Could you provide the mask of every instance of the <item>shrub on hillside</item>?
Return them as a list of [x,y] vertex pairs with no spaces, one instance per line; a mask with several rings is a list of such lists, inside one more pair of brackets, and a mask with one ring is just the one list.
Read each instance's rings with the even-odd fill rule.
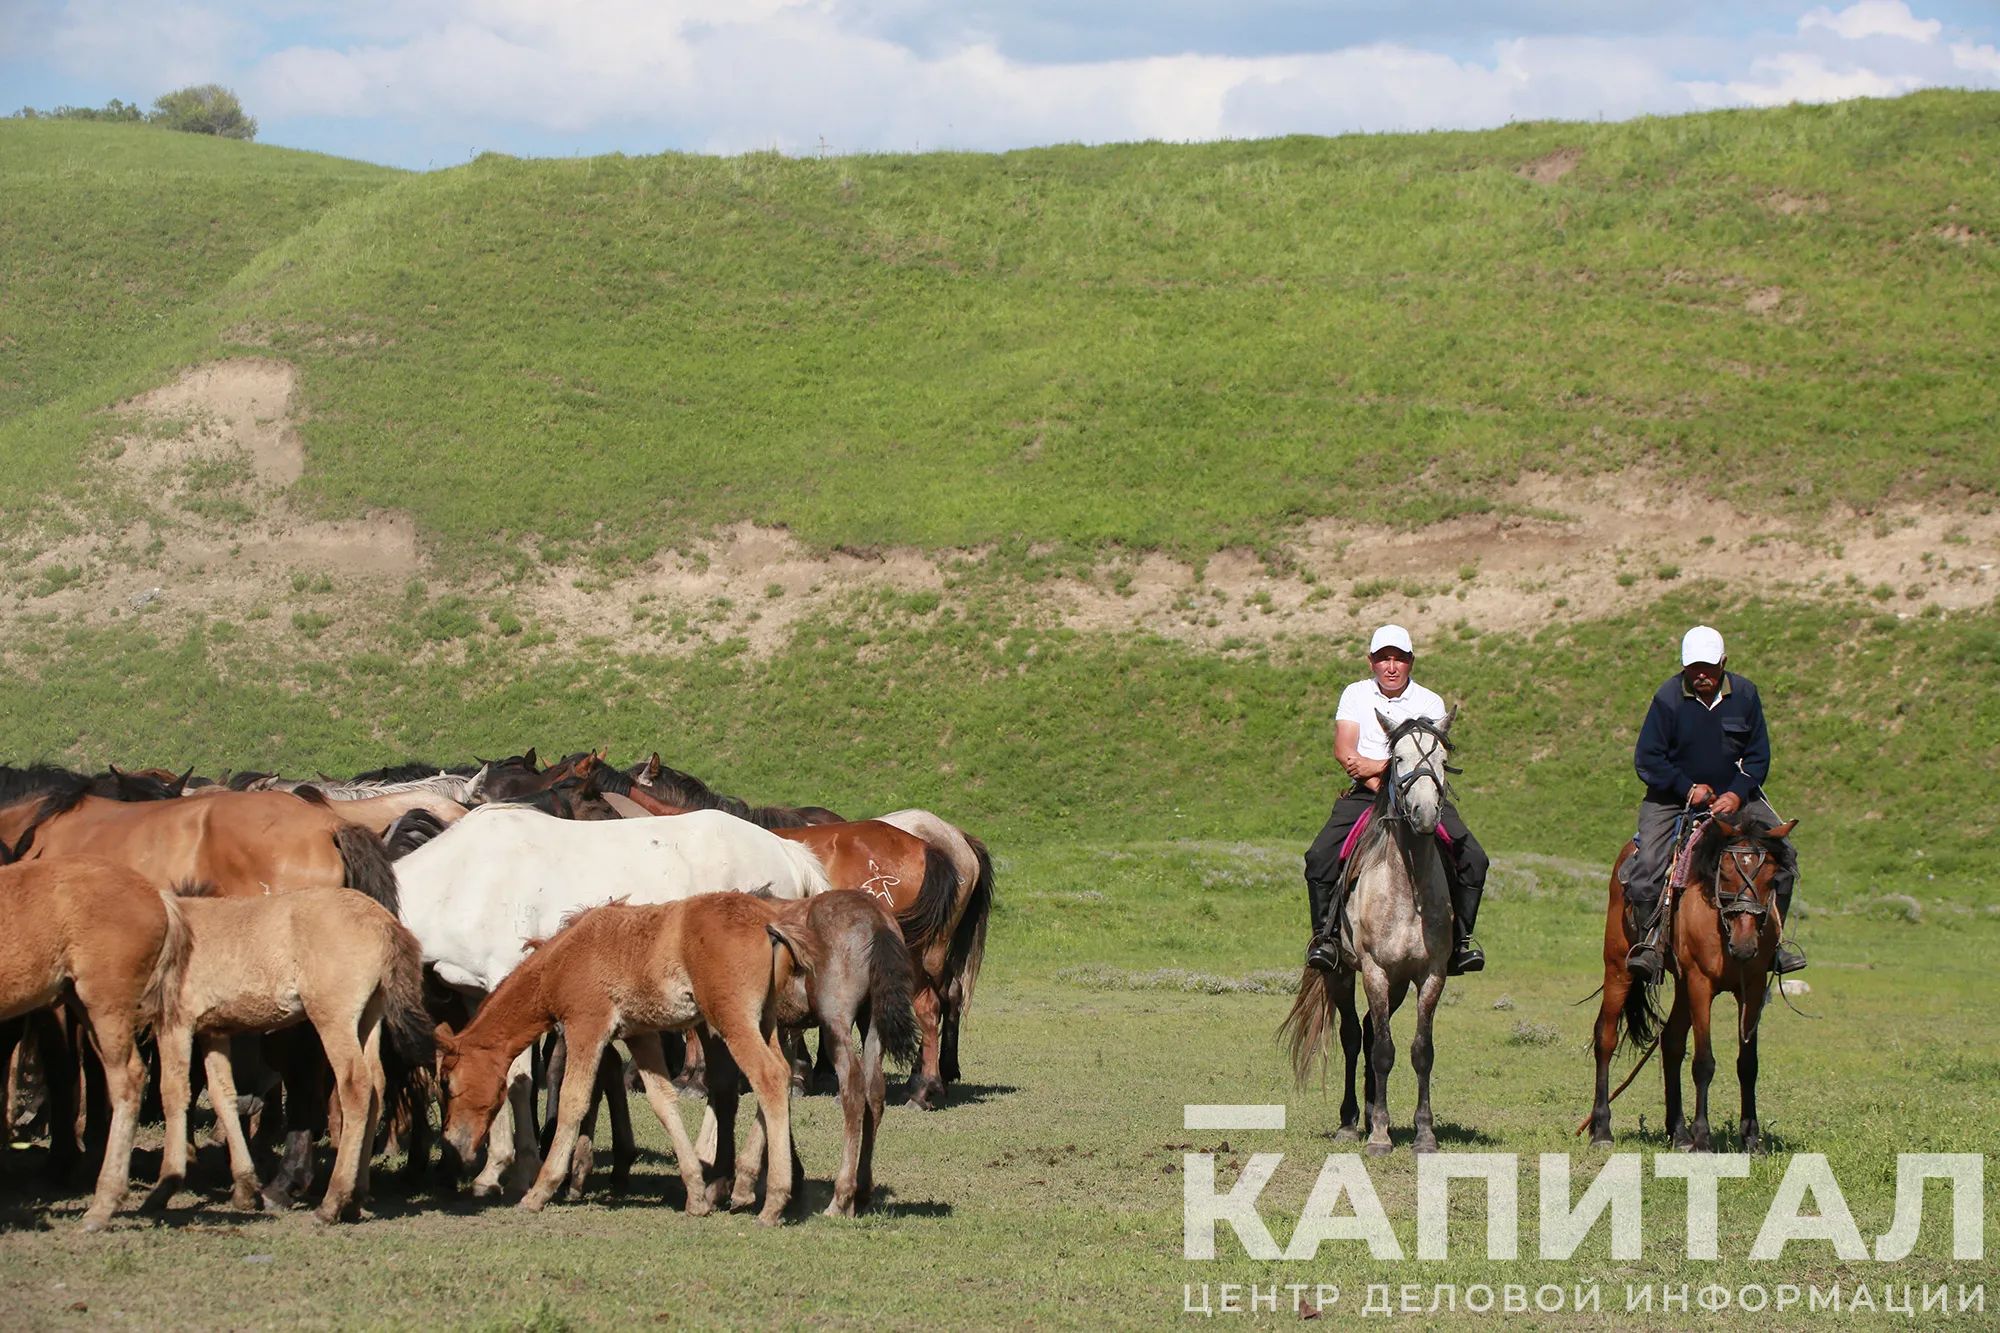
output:
[[245,113],[235,93],[218,85],[206,84],[184,88],[163,95],[156,100],[147,121],[177,130],[245,140],[255,139],[257,122]]

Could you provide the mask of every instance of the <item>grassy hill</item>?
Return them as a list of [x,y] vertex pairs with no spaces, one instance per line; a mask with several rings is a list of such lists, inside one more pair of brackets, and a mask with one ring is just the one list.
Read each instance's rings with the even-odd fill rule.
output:
[[[1830,551],[1860,514],[1895,504],[1985,516],[2000,480],[1993,350],[2000,187],[1979,167],[2000,145],[1995,97],[1937,92],[1890,102],[1454,134],[904,157],[503,159],[417,176],[272,149],[98,125],[0,122],[7,171],[0,262],[29,295],[10,306],[0,450],[11,460],[15,751],[302,768],[600,740],[668,754],[731,788],[862,808],[928,802],[1018,833],[1309,834],[1332,786],[1325,717],[1373,616],[1358,577],[1338,633],[1273,632],[1216,647],[1052,625],[1034,590],[1108,552],[1164,551],[1196,560],[1245,544],[1282,572],[1301,523],[1424,522],[1524,504],[1507,487],[1524,472],[1644,478],[1666,529],[1681,493],[1724,497],[1755,522],[1812,526]],[[1899,620],[1900,584],[1807,603],[1737,579],[1690,586],[1660,568],[1662,605],[1604,611],[1576,598],[1547,625],[1483,633],[1479,583],[1423,603],[1424,676],[1463,704],[1474,753],[1465,802],[1500,844],[1601,853],[1629,817],[1628,734],[1684,620],[1718,619],[1772,696],[1785,804],[1810,812],[1807,838],[1857,887],[1898,863],[1915,822],[1958,869],[1993,824],[1971,801],[1937,814],[1902,773],[1955,771],[1967,726],[1995,735],[2000,662],[1991,603]],[[295,367],[304,474],[285,501],[319,518],[403,511],[444,584],[410,586],[379,617],[349,623],[346,587],[298,576],[250,609],[188,624],[44,612],[41,596],[96,569],[59,546],[95,523],[133,534],[129,560],[185,539],[188,516],[142,495],[96,504],[115,402],[193,365],[249,354]],[[580,559],[609,587],[648,557],[744,517],[785,527],[809,549],[915,547],[955,560],[965,608],[886,590],[804,618],[766,654],[729,639],[665,656],[624,648],[618,624],[579,642],[522,630],[510,589]],[[1867,715],[1886,680],[1900,697],[1886,727]]]

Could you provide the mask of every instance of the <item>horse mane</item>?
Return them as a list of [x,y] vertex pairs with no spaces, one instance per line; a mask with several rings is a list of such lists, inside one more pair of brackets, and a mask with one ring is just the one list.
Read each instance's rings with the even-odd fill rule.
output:
[[478,771],[476,766],[459,766],[451,767],[418,761],[411,761],[371,770],[358,774],[349,781],[356,784],[369,783],[391,783],[423,780],[446,773],[456,776],[472,776]]
[[[1723,851],[1736,840],[1723,835],[1711,820],[1696,846],[1690,865],[1690,878],[1713,884],[1719,871]],[[1748,838],[1763,844],[1767,850],[1775,854],[1781,840],[1771,836],[1772,824],[1760,815],[1748,814],[1738,826],[1739,838]]]
[[185,899],[207,899],[219,896],[216,885],[210,881],[198,881],[191,878],[177,882],[172,888],[173,897]]
[[36,822],[69,809],[88,792],[94,779],[89,776],[49,763],[34,763],[23,769],[0,764],[0,805],[9,805],[38,796],[44,798]]
[[311,784],[302,784],[293,788],[290,793],[302,801],[311,804],[324,806],[329,804],[329,800],[319,787]]
[[739,798],[719,794],[697,777],[661,763],[657,776],[648,785],[663,801],[689,809],[715,809],[742,819],[751,820],[751,807]]
[[622,771],[605,764],[598,764],[587,776],[587,780],[595,784],[600,794],[607,792],[629,797],[635,784],[633,779]]
[[246,791],[255,783],[278,775],[272,772],[247,770],[228,774],[224,783],[228,790],[238,792]]
[[[590,912],[600,907],[629,905],[629,893],[602,903],[582,905],[573,909],[560,918],[556,934],[560,935],[579,919]],[[536,941],[537,946],[548,941]]]

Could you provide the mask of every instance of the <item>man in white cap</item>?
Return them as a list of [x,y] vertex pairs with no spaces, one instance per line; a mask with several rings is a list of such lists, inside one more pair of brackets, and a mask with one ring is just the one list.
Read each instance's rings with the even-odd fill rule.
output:
[[[1387,736],[1379,717],[1398,723],[1419,716],[1442,724],[1448,717],[1441,697],[1410,679],[1415,654],[1408,630],[1392,623],[1376,629],[1369,646],[1370,676],[1344,688],[1335,718],[1335,757],[1354,783],[1335,803],[1327,822],[1305,855],[1305,874],[1314,934],[1307,952],[1307,964],[1330,970],[1339,968],[1338,924],[1345,892],[1341,847],[1363,813],[1373,804],[1389,759]],[[1440,822],[1450,841],[1448,865],[1455,921],[1453,954],[1448,966],[1450,976],[1482,970],[1485,955],[1471,938],[1489,862],[1452,804],[1446,802]]]
[[[1702,809],[1735,822],[1749,814],[1775,826],[1780,822],[1760,791],[1770,766],[1770,745],[1757,688],[1745,677],[1725,670],[1726,654],[1723,636],[1713,627],[1698,624],[1683,636],[1680,672],[1666,681],[1654,695],[1635,748],[1635,770],[1648,789],[1638,814],[1637,850],[1624,863],[1620,874],[1631,923],[1641,934],[1626,963],[1635,980],[1658,981],[1664,973],[1659,906],[1669,866],[1675,823],[1686,809]],[[1797,869],[1796,852],[1786,840],[1779,855],[1775,888],[1780,918],[1788,922]],[[1780,974],[1805,967],[1804,955],[1782,940],[1772,967]]]

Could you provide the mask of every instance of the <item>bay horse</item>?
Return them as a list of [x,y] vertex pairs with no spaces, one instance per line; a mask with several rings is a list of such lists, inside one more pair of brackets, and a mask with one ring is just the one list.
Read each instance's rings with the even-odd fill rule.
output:
[[157,1025],[166,1138],[160,1174],[146,1207],[163,1210],[186,1176],[190,1060],[196,1046],[202,1052],[211,1104],[228,1146],[236,1207],[256,1208],[259,1194],[254,1165],[238,1116],[227,1040],[231,1034],[274,1032],[309,1020],[333,1069],[339,1113],[336,1160],[316,1221],[329,1224],[353,1215],[367,1194],[375,1129],[390,1094],[381,1056],[384,1031],[409,1070],[427,1070],[435,1055],[424,1002],[421,955],[416,939],[381,905],[346,889],[308,889],[262,898],[208,898],[205,888],[188,888],[178,902],[191,938],[173,1017]]
[[[568,915],[622,896],[635,903],[664,903],[707,893],[766,889],[779,898],[811,897],[830,888],[825,870],[808,850],[720,812],[699,812],[672,820],[571,821],[504,804],[480,807],[394,864],[402,917],[440,978],[475,1006],[521,963],[530,939],[554,936]],[[475,1193],[497,1192],[503,1174],[519,1160],[516,1182],[538,1156],[528,1098],[529,1063],[523,1058],[512,1076],[510,1106],[502,1110]]]
[[103,1231],[125,1193],[146,1068],[135,1043],[140,1029],[175,1022],[180,982],[189,956],[190,934],[176,902],[132,869],[100,858],[73,856],[0,866],[0,909],[9,925],[0,935],[0,1023],[73,997],[90,1041],[103,1065],[112,1109],[104,1156],[91,1202],[80,1224],[85,1232]]
[[1411,987],[1417,990],[1417,1017],[1409,1056],[1419,1082],[1413,1150],[1425,1154],[1437,1150],[1430,1099],[1433,1017],[1445,986],[1453,922],[1447,875],[1437,837],[1439,816],[1447,799],[1446,758],[1453,713],[1440,725],[1418,716],[1398,724],[1377,712],[1390,746],[1389,764],[1348,866],[1355,885],[1349,897],[1359,975],[1368,1000],[1366,1024],[1358,1019],[1355,1002],[1356,970],[1344,967],[1333,973],[1306,966],[1297,997],[1280,1030],[1301,1086],[1328,1052],[1332,1016],[1337,1009],[1346,1064],[1339,1141],[1358,1139],[1360,1107],[1355,1096],[1355,1065],[1367,1046],[1365,1088],[1370,1131],[1365,1150],[1373,1156],[1393,1151],[1386,1091],[1395,1056],[1389,1021]]
[[[932,813],[914,808],[868,820],[773,827],[776,837],[808,847],[826,869],[832,888],[857,890],[878,900],[896,917],[916,972],[915,1005],[923,1038],[920,1059],[909,1081],[908,1103],[933,1110],[943,1103],[949,1083],[959,1078],[957,1035],[983,960],[984,936],[993,894],[992,864],[984,845]],[[609,791],[632,801],[649,814],[683,816],[691,809],[612,769],[580,770]]]
[[[777,921],[771,904],[745,894],[711,893],[673,902],[638,905],[618,901],[584,910],[534,950],[501,982],[463,1031],[438,1031],[440,1080],[448,1103],[443,1138],[461,1162],[469,1161],[492,1127],[514,1064],[539,1034],[559,1023],[568,1040],[573,1068],[562,1095],[557,1128],[548,1157],[518,1207],[539,1212],[564,1182],[579,1126],[595,1094],[597,1067],[610,1040],[705,1026],[719,1035],[733,1069],[717,1085],[732,1088],[739,1067],[756,1094],[767,1131],[767,1189],[760,1224],[779,1223],[793,1191],[789,1110],[790,1076],[776,1036],[779,998],[812,956],[793,925]],[[673,1140],[690,1216],[707,1214],[719,1200],[725,1182],[706,1183],[657,1042],[630,1042],[647,1099]]]
[[[1625,965],[1636,930],[1628,921],[1618,870],[1636,848],[1629,840],[1614,863],[1606,912],[1603,992],[1593,1034],[1596,1096],[1587,1122],[1592,1146],[1611,1146],[1609,1067],[1620,1042],[1657,1044],[1662,1052],[1667,1131],[1675,1149],[1710,1152],[1709,1091],[1715,1065],[1711,1036],[1711,1010],[1717,994],[1734,994],[1738,1004],[1737,1062],[1742,1150],[1751,1154],[1762,1149],[1755,1099],[1758,1064],[1758,1031],[1771,968],[1783,927],[1775,901],[1776,847],[1796,827],[1796,819],[1773,826],[1752,815],[1739,824],[1700,814],[1675,865],[1687,865],[1684,881],[1670,870],[1669,956],[1675,979],[1673,1004],[1662,1025],[1651,986],[1634,983]],[[1684,1117],[1679,1073],[1691,1027],[1694,1037],[1695,1116],[1691,1123]]]

